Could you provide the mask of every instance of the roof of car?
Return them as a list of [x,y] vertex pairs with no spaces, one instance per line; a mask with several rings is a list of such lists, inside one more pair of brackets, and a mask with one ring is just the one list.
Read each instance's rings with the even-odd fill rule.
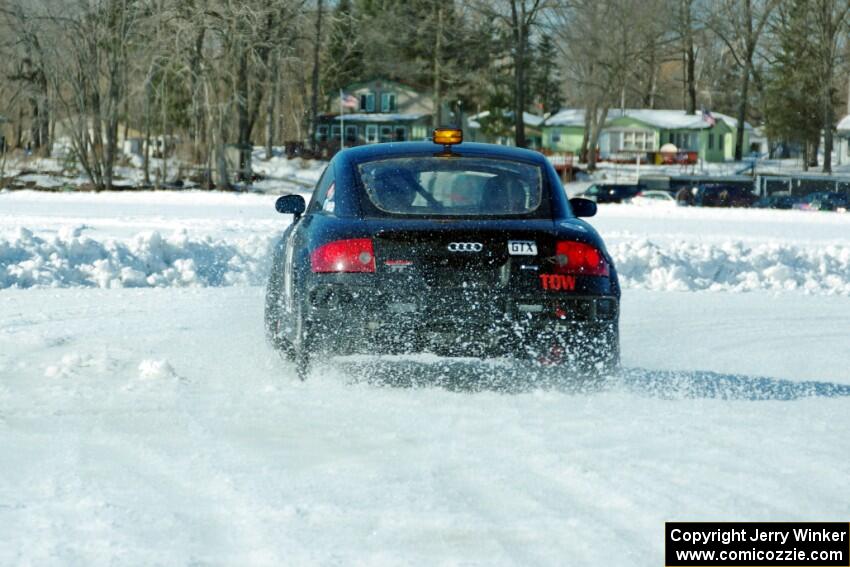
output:
[[[353,147],[344,150],[338,155],[342,158],[357,162],[370,161],[383,158],[415,156],[432,156],[444,154],[445,146],[428,142],[392,142],[390,143],[370,144]],[[546,159],[541,153],[531,150],[501,145],[463,142],[463,143],[451,146],[451,153],[460,156],[483,157],[520,160],[546,164]]]

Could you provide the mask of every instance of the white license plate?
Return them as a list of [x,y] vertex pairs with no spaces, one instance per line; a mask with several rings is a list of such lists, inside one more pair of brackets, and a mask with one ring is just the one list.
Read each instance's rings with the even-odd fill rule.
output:
[[533,256],[537,255],[537,247],[535,241],[528,241],[512,240],[508,242],[509,255],[524,255]]

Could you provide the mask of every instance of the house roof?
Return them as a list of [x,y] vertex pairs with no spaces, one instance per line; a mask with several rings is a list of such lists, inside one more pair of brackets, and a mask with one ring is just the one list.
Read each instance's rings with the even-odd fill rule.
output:
[[354,90],[370,85],[374,83],[379,83],[398,86],[419,92],[430,92],[426,89],[421,89],[407,83],[401,81],[385,78],[387,77],[374,77],[369,79],[352,83],[345,86],[343,90],[345,91]]
[[407,114],[395,113],[352,113],[354,114],[337,115],[334,120],[343,120],[347,122],[362,122],[360,123],[371,122],[377,123],[386,122],[394,122],[417,121],[430,115],[423,113],[411,113]]
[[850,115],[847,115],[840,120],[837,125],[837,131],[840,133],[850,134]]
[[[476,129],[481,127],[481,120],[485,119],[491,115],[490,111],[483,111],[468,118],[467,123],[470,128]],[[544,121],[543,117],[527,112],[523,112],[523,121],[527,126],[537,127],[541,126]],[[505,111],[503,114],[504,117],[509,118],[513,117],[513,112],[509,111]]]
[[547,118],[544,122],[544,126],[578,126],[583,127],[585,123],[585,109],[563,109]]
[[[700,129],[711,128],[710,124],[703,119],[701,113],[689,114],[683,110],[629,109],[623,110],[613,109],[608,111],[607,122],[623,117],[635,119],[656,128],[668,130],[677,129]],[[585,113],[584,109],[564,109],[545,120],[544,126],[584,126]],[[715,118],[733,128],[737,127],[737,120],[727,115],[716,112],[711,112]],[[751,130],[752,126],[745,122],[745,128]]]

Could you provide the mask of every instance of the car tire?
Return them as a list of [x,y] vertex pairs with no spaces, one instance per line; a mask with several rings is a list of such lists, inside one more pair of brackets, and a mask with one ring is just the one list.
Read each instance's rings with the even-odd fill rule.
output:
[[551,337],[534,356],[537,363],[546,366],[559,366],[571,372],[575,372],[586,378],[601,379],[615,375],[619,371],[620,357],[619,332],[618,326],[614,324],[588,331],[589,339],[565,340],[559,337]]
[[583,370],[587,375],[599,379],[604,379],[616,375],[620,368],[620,343],[618,326],[614,325],[606,329],[603,329],[587,347],[583,354],[584,366]]
[[295,365],[296,375],[301,381],[305,381],[309,375],[312,365],[312,352],[310,343],[311,339],[309,331],[309,324],[304,316],[302,308],[298,312],[295,316],[295,332],[294,341],[291,346],[292,348],[292,359]]

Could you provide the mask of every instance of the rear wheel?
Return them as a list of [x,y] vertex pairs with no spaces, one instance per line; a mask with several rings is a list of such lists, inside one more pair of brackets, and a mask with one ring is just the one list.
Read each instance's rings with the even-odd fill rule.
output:
[[536,363],[545,367],[561,367],[576,372],[584,377],[603,378],[614,374],[619,370],[620,355],[618,326],[615,324],[598,327],[578,328],[565,335],[557,335],[547,334],[536,341],[536,347],[528,352]]
[[299,309],[295,317],[295,327],[294,340],[292,344],[292,360],[295,364],[296,374],[299,379],[305,381],[311,371],[313,354],[311,350],[311,339],[309,331],[309,324],[303,314],[303,310]]

